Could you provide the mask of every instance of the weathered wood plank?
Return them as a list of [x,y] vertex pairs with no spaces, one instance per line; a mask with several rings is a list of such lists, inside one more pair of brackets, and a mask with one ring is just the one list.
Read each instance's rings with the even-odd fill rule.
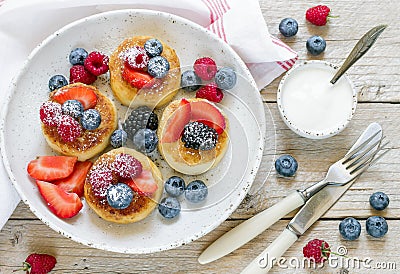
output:
[[[197,241],[176,249],[147,255],[136,255],[120,254],[93,249],[76,243],[56,233],[37,220],[30,221],[18,220],[11,220],[0,233],[0,273],[9,273],[20,266],[20,264],[30,252],[46,252],[56,255],[58,262],[53,273],[195,273],[238,273],[258,254],[279,235],[288,221],[280,221],[269,230],[230,255],[208,265],[201,265],[197,263],[197,258],[201,252],[211,242],[231,228],[237,225],[241,221],[228,221],[209,234]],[[386,271],[384,273],[397,273],[400,266],[400,262],[398,258],[398,243],[388,239],[395,239],[400,232],[400,220],[389,220],[389,233],[382,239],[373,239],[365,233],[365,220],[360,220],[363,230],[359,239],[353,242],[342,240],[337,228],[340,221],[325,221],[316,223],[300,240],[291,247],[285,255],[286,259],[293,261],[303,259],[302,248],[310,239],[321,238],[328,242],[334,251],[342,244],[349,250],[349,256],[363,259],[368,257],[372,258],[371,267],[379,262],[395,263],[398,270]],[[291,267],[286,262],[287,269],[276,267],[272,273],[293,273],[295,269]],[[359,269],[349,268],[350,273],[376,273],[376,269],[371,270],[363,268]],[[327,265],[321,270],[325,273],[339,273],[340,268]],[[308,273],[314,271],[311,269],[298,269],[296,273]]]
[[[309,24],[305,18],[305,10],[314,4],[306,1],[294,1],[276,2],[261,0],[260,4],[265,19],[268,24],[270,33],[280,38],[299,53],[299,61],[313,59],[321,59],[337,64],[341,64],[361,36],[375,25],[384,24],[389,25],[371,50],[347,72],[355,85],[356,89],[360,92],[359,101],[373,101],[400,102],[400,97],[400,52],[398,51],[400,30],[396,25],[398,4],[396,1],[348,1],[344,0],[338,1],[324,1],[332,10],[332,14],[340,16],[330,20],[327,26],[319,27]],[[325,38],[327,42],[327,47],[324,53],[316,57],[308,54],[305,45],[307,39],[313,35],[319,35]],[[279,34],[278,27],[281,19],[287,17],[293,17],[299,22],[299,32],[295,37],[286,38]],[[275,101],[277,88],[280,78],[266,88],[263,92],[264,98],[269,101]]]

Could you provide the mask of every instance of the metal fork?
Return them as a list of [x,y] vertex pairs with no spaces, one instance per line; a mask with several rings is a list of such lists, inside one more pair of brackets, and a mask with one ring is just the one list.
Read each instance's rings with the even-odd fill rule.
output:
[[[382,131],[379,125],[379,130],[373,131],[375,133],[358,145],[353,147],[342,159],[331,165],[324,179],[321,181],[303,190],[297,190],[293,192],[276,204],[269,208],[257,214],[251,218],[243,222],[219,238],[204,251],[198,259],[199,263],[204,264],[211,262],[226,255],[240,247],[267,229],[273,224],[290,212],[303,205],[316,193],[327,185],[343,185],[355,181],[373,162],[375,155],[386,145],[380,145],[383,139],[382,135]],[[386,151],[379,158],[383,155]]]

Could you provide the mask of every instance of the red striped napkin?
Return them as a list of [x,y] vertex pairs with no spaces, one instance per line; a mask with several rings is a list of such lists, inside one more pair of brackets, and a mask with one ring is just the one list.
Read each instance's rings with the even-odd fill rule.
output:
[[[12,78],[21,67],[24,61],[32,50],[44,39],[50,34],[67,24],[81,18],[105,11],[127,8],[136,8],[149,9],[167,12],[186,18],[212,31],[232,47],[246,63],[260,90],[292,66],[297,59],[297,54],[277,38],[270,35],[259,6],[258,0],[172,0],[166,1],[158,0],[31,0],[0,0],[0,67],[3,68],[0,77],[0,91],[5,92]],[[0,210],[0,230],[9,218],[19,201],[19,197],[10,182],[2,165],[0,163],[0,199],[2,203]],[[0,96],[0,106],[2,101],[5,96]]]

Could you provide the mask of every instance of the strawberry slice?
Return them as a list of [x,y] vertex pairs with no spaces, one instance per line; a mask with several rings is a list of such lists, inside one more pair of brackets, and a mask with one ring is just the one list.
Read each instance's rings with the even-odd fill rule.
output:
[[122,78],[126,81],[133,87],[140,89],[146,86],[146,87],[150,86],[151,81],[152,83],[153,78],[151,75],[146,72],[142,71],[138,71],[131,68],[125,64],[124,67],[122,74]]
[[189,101],[184,98],[182,98],[178,108],[172,113],[167,122],[161,142],[164,143],[171,143],[177,141],[180,137],[184,129],[185,125],[189,123],[191,115],[191,105]]
[[79,197],[76,193],[69,193],[59,187],[58,186],[48,182],[37,180],[36,183],[39,189],[39,191],[43,198],[46,202],[50,210],[57,216],[61,218],[70,218],[76,215],[81,209],[83,205]]
[[96,106],[97,102],[97,96],[95,92],[92,87],[81,85],[77,85],[79,86],[69,86],[61,88],[52,95],[52,99],[61,104],[68,100],[77,100],[82,103],[83,106],[85,110],[90,108],[94,108]]
[[38,159],[33,160],[28,164],[27,171],[30,176],[38,180],[49,181],[53,181],[59,179],[66,178],[73,172],[74,166],[77,160],[77,157],[65,156],[40,156],[36,158]]
[[76,193],[79,197],[83,196],[84,189],[84,185],[87,174],[93,163],[91,161],[87,161],[81,162],[78,161],[75,165],[75,166],[72,173],[67,177],[66,178],[57,180],[53,182],[52,183],[59,186],[59,187],[67,192],[72,192]]
[[222,134],[226,127],[225,119],[221,112],[212,104],[205,101],[195,101],[190,103],[191,107],[191,120],[200,122],[215,129],[218,134]]
[[141,174],[137,177],[133,179],[129,179],[124,182],[133,189],[139,195],[145,196],[149,196],[156,192],[158,188],[158,186],[153,177],[151,171],[147,170],[143,170]]

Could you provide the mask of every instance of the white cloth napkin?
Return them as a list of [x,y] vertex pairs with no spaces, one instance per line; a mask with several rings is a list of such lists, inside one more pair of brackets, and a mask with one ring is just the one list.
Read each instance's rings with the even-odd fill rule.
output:
[[[81,18],[98,13],[111,10],[130,8],[150,9],[167,12],[189,19],[213,32],[230,45],[240,56],[248,66],[260,90],[293,65],[297,58],[296,53],[278,39],[270,35],[260,9],[258,0],[171,0],[167,1],[159,0],[31,0],[0,0],[0,65],[1,69],[0,78],[0,105],[2,105],[10,83],[31,51],[43,40],[52,33],[67,24]],[[1,162],[0,167],[0,200],[3,204],[0,208],[0,229],[2,228],[18,204],[20,199],[9,180],[6,172]]]

